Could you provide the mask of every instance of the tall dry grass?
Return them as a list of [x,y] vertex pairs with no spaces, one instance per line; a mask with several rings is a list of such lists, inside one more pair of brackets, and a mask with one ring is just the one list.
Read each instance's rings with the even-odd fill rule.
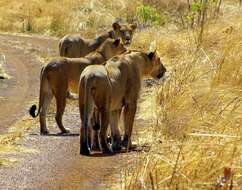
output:
[[56,0],[26,0],[22,1],[14,0],[8,1],[0,1],[0,30],[11,32],[22,32],[39,33],[57,36],[62,36],[68,33],[79,33],[87,37],[93,37],[97,32],[97,31],[107,27],[110,27],[112,22],[116,19],[121,19],[131,21],[134,16],[137,5],[141,2],[138,0],[119,0],[115,1],[109,0],[64,0],[60,1]]
[[242,103],[241,103],[242,91],[242,14],[240,9],[235,6],[228,11],[226,5],[222,10],[224,15],[215,22],[217,23],[207,24],[203,36],[203,41],[198,49],[195,37],[199,31],[195,30],[182,31],[174,34],[167,34],[160,31],[149,31],[139,36],[139,42],[143,42],[148,45],[150,39],[156,40],[158,49],[164,57],[164,63],[169,67],[169,76],[163,86],[158,88],[157,105],[152,107],[157,107],[157,121],[153,121],[152,131],[148,137],[147,133],[145,137],[151,139],[150,150],[139,155],[139,161],[135,168],[130,170],[130,168],[125,172],[123,189],[241,189],[242,185],[242,167],[241,163],[242,147]]

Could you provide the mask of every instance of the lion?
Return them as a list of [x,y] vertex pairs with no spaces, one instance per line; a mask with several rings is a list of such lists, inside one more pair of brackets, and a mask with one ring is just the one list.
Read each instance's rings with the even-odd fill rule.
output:
[[79,35],[67,35],[62,38],[59,43],[59,48],[60,56],[64,57],[75,58],[83,57],[90,53],[94,51],[108,38],[115,39],[121,38],[123,44],[127,45],[131,44],[132,40],[133,34],[137,26],[136,24],[120,24],[116,22],[112,24],[113,29],[107,32],[102,34],[96,38],[92,40],[88,39],[84,39]]
[[63,126],[62,119],[66,104],[66,99],[68,91],[78,92],[78,86],[81,72],[89,65],[98,64],[102,64],[109,59],[114,56],[122,53],[126,51],[126,49],[119,39],[115,40],[107,39],[95,53],[95,54],[88,56],[84,58],[58,58],[51,61],[45,66],[42,68],[40,76],[40,84],[39,107],[36,115],[35,112],[37,107],[36,105],[32,105],[29,111],[30,115],[35,118],[39,115],[40,119],[40,132],[43,136],[49,133],[46,124],[46,115],[48,108],[53,96],[56,98],[56,106],[57,106],[55,118],[58,126],[62,133],[68,133],[70,129],[68,129]]
[[[80,132],[80,154],[86,155],[90,155],[90,144],[91,140],[90,129],[90,123],[94,108],[99,111],[100,117],[100,144],[104,153],[110,153],[114,151],[112,150],[119,151],[123,145],[128,151],[131,144],[131,137],[134,119],[137,107],[137,102],[141,85],[142,78],[146,76],[150,76],[156,79],[162,78],[166,71],[166,69],[155,51],[147,53],[141,51],[133,50],[124,54],[111,58],[105,65],[94,65],[86,67],[80,76],[79,87],[79,101],[80,117],[82,122]],[[121,142],[121,137],[118,126],[118,121],[122,110],[122,116],[125,130],[123,139]],[[112,146],[107,143],[107,128],[109,124],[111,128]]]

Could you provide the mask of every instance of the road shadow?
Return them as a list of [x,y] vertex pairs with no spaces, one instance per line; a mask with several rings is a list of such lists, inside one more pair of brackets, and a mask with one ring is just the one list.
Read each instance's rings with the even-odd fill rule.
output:
[[137,144],[132,145],[132,146],[128,152],[124,147],[122,150],[113,152],[114,153],[103,153],[100,151],[101,152],[97,151],[92,151],[91,155],[87,156],[90,157],[104,157],[115,156],[115,155],[136,152],[147,152],[149,151],[151,146],[149,145],[135,145]]
[[122,149],[119,153],[122,153],[120,154],[124,153],[139,152],[148,152],[150,149],[150,145],[145,145],[147,144],[141,145],[133,144],[128,152],[126,149]]
[[42,135],[38,133],[32,133],[29,135],[34,136],[44,136],[49,137],[47,136],[60,137],[75,137],[79,136],[79,133],[51,133],[44,135]]
[[92,154],[88,156],[91,157],[107,157],[114,156],[118,153],[113,152],[115,153],[108,153],[96,152],[92,152],[94,153],[90,153]]

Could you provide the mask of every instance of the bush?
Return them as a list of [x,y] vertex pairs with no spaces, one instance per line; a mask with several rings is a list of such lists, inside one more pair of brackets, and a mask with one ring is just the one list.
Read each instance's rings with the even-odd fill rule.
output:
[[139,19],[144,23],[148,23],[156,25],[161,25],[165,24],[165,20],[164,16],[159,13],[157,9],[149,5],[143,5],[143,4],[137,7],[137,14]]

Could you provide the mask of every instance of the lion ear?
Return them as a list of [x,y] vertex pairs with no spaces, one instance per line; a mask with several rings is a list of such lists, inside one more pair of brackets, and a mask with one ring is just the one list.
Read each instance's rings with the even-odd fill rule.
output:
[[157,48],[157,44],[155,39],[154,41],[151,42],[149,48],[149,52],[155,52]]
[[150,52],[146,55],[148,56],[150,60],[153,60],[154,56],[155,58],[156,52]]
[[121,27],[119,23],[115,22],[112,24],[113,29],[116,30],[120,30]]
[[152,60],[153,59],[155,54],[153,53],[155,52],[151,52],[147,54],[150,60]]
[[130,24],[131,29],[134,30],[137,28],[137,24],[135,22],[134,24]]
[[120,44],[120,39],[117,39],[113,42],[116,47]]

